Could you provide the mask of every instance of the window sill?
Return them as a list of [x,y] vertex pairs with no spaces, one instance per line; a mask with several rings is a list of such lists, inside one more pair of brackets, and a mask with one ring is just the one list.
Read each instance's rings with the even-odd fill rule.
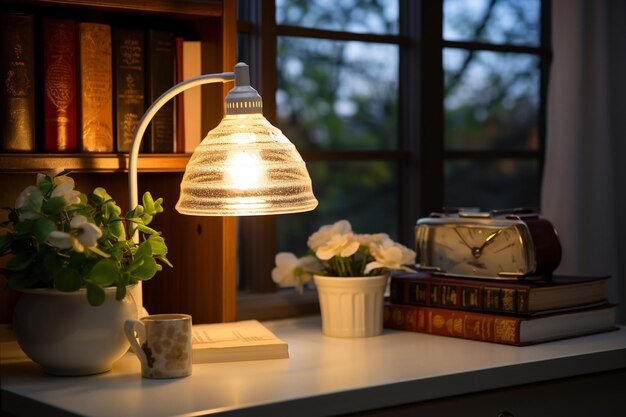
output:
[[301,316],[319,314],[319,306],[317,292],[313,290],[306,291],[302,294],[298,294],[296,290],[289,290],[285,289],[274,293],[253,294],[240,291],[237,295],[237,320],[241,320],[254,319],[262,321]]

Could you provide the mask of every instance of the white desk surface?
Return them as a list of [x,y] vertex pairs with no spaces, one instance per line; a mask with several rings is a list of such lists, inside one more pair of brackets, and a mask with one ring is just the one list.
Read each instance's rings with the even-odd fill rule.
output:
[[15,415],[54,416],[147,416],[274,415],[322,416],[353,412],[421,401],[486,390],[615,369],[626,368],[626,326],[611,332],[525,347],[509,346],[386,329],[381,336],[357,339],[323,337],[319,316],[264,323],[289,344],[290,359],[194,365],[192,376],[180,379],[160,380],[141,379],[138,359],[129,352],[108,373],[84,377],[56,377],[43,374],[40,368],[25,357],[15,342],[5,336],[0,342],[1,367],[0,378],[3,410]]

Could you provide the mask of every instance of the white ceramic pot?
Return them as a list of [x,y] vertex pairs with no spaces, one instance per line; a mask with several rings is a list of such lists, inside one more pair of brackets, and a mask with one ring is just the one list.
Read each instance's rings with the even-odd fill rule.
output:
[[106,298],[104,304],[95,307],[88,304],[85,288],[75,292],[62,292],[50,289],[35,289],[23,290],[15,308],[13,324],[18,343],[27,356],[42,366],[46,373],[58,375],[89,375],[109,371],[114,363],[128,350],[129,344],[124,332],[124,324],[127,319],[137,319],[137,308],[129,292],[121,302],[115,299],[116,288],[105,288]]
[[383,311],[384,293],[387,281],[387,275],[360,277],[330,277],[315,275],[314,280],[317,288],[321,311],[323,332],[324,335],[338,337],[366,337],[380,335],[383,329]]

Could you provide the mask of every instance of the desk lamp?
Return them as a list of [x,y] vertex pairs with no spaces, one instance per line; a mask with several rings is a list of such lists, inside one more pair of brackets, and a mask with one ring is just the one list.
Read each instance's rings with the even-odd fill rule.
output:
[[[181,186],[180,196],[175,208],[179,213],[187,215],[220,216],[259,215],[293,213],[313,210],[318,205],[312,191],[311,180],[303,160],[293,144],[285,137],[279,129],[271,125],[262,115],[262,98],[250,84],[249,69],[246,63],[238,63],[232,72],[203,75],[183,81],[163,93],[148,109],[138,123],[129,153],[129,207],[135,207],[138,203],[137,166],[140,145],[147,126],[161,107],[178,94],[188,89],[210,83],[235,81],[235,85],[225,97],[225,116],[217,127],[210,131],[194,151],[186,167]],[[134,296],[141,312],[143,306],[141,286],[137,284]],[[138,233],[135,229],[133,236],[134,241],[138,242]]]

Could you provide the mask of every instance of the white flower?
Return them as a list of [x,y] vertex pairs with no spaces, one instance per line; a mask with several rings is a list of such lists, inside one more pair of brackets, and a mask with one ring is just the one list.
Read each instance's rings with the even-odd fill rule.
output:
[[38,218],[43,202],[43,196],[36,186],[30,185],[23,190],[16,200],[15,207],[20,210],[20,220],[29,220]]
[[390,239],[384,239],[380,244],[372,244],[370,248],[371,254],[376,260],[367,264],[364,273],[367,274],[375,269],[384,268],[391,270],[406,269],[402,266],[406,264],[411,264],[415,262],[415,252],[400,244],[394,242]]
[[86,217],[82,215],[76,215],[71,219],[70,224],[71,229],[69,233],[58,231],[51,232],[48,238],[48,242],[55,247],[62,249],[67,249],[71,247],[78,252],[84,252],[86,248],[92,248],[97,244],[97,240],[102,236],[102,232],[99,227],[92,223],[89,223]]
[[[65,170],[62,168],[56,168],[54,169],[48,170],[45,174],[43,173],[38,173],[36,179],[36,185],[39,186],[40,184],[46,177],[47,176],[53,179],[54,183],[57,184],[57,180],[56,176]],[[58,177],[61,178],[70,178],[65,176],[64,176],[62,177]]]
[[321,265],[315,257],[309,256],[298,258],[292,253],[286,252],[279,252],[275,258],[276,266],[272,271],[272,280],[276,283],[282,286],[293,286],[297,288],[299,292],[302,292],[304,284],[312,279],[312,273],[322,271]]
[[[80,203],[80,197],[79,199],[80,192],[74,189],[74,183],[73,179],[69,178],[71,181],[64,180],[59,183],[54,189],[51,194],[51,197],[63,197],[67,205],[76,204]],[[67,178],[69,177],[58,177],[61,178]]]
[[351,224],[346,220],[341,220],[331,225],[327,225],[323,226],[316,232],[311,235],[308,239],[307,245],[315,252],[321,246],[327,243],[333,236],[338,234],[343,235],[352,232]]
[[317,257],[322,260],[328,260],[335,256],[348,257],[354,254],[359,249],[360,243],[355,238],[353,233],[351,232],[344,234],[336,234],[331,237],[329,241],[318,248],[315,252]]
[[390,237],[385,233],[378,233],[376,234],[355,234],[355,238],[361,245],[369,247],[373,244],[380,244],[384,240]]

